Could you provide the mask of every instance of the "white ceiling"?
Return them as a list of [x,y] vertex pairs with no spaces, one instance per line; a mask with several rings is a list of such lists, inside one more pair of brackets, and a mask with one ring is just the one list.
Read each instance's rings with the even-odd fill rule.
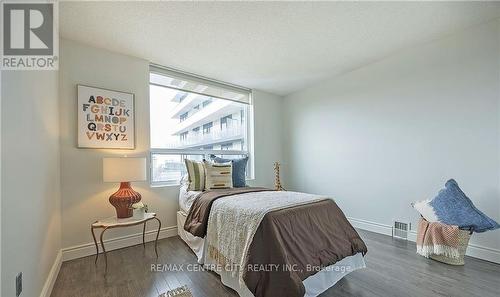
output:
[[62,37],[83,42],[98,47],[143,58],[153,62],[248,87],[283,95],[299,90],[327,77],[343,73],[420,43],[429,41],[500,16],[500,3],[488,2],[382,2],[161,2],[61,2],[60,7],[60,30]]

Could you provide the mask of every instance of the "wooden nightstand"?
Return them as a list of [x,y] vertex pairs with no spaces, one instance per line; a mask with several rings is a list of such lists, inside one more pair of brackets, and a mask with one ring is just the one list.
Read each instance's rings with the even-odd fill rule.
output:
[[133,226],[143,224],[143,234],[142,232],[143,245],[145,248],[145,235],[146,223],[151,220],[158,220],[158,228],[155,241],[155,253],[158,258],[158,254],[157,247],[158,239],[161,227],[161,221],[156,217],[156,213],[145,213],[144,217],[140,218],[132,217],[128,218],[120,219],[116,217],[112,217],[96,221],[91,226],[91,231],[94,241],[96,248],[96,256],[95,263],[97,263],[99,252],[98,244],[95,235],[94,230],[99,228],[103,229],[100,235],[100,241],[104,255],[107,269],[107,253],[104,244],[103,240],[103,236],[106,230],[114,228],[125,227]]

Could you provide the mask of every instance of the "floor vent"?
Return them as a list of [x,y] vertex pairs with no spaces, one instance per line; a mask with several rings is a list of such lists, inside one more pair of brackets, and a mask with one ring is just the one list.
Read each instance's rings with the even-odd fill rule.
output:
[[408,240],[408,236],[410,229],[410,225],[408,222],[394,221],[394,222],[392,230],[392,234],[393,238]]

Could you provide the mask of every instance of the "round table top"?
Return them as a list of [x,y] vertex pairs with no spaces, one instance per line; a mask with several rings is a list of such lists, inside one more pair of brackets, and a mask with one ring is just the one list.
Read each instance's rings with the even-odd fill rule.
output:
[[111,227],[134,225],[139,224],[152,219],[156,217],[156,213],[144,213],[144,216],[139,217],[121,218],[117,218],[116,216],[103,219],[97,221],[92,224],[92,227],[104,227],[102,228]]

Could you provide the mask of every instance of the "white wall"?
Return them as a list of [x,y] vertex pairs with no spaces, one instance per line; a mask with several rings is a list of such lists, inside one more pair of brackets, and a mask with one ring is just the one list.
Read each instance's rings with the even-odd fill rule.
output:
[[283,162],[282,142],[283,128],[283,99],[278,96],[257,90],[254,90],[253,94],[254,118],[254,145],[255,167],[255,180],[249,182],[250,185],[257,186],[262,186],[270,188],[274,188],[274,174],[273,163],[276,161]]
[[[449,178],[455,178],[477,207],[496,220],[500,222],[500,95],[500,25],[496,21],[402,52],[378,62],[323,82],[285,98],[285,123],[286,173],[285,186],[302,191],[332,195],[349,218],[377,223],[372,225],[376,230],[379,223],[385,230],[395,217],[416,222],[418,217],[409,202],[433,197]],[[471,244],[492,249],[483,251],[488,259],[500,261],[500,230],[483,234],[474,234]]]
[[2,76],[1,126],[2,146],[1,151],[2,203],[1,213],[2,225],[2,287],[1,296],[15,296],[15,278],[18,272],[23,272],[23,289],[22,296],[39,296],[59,253],[61,244],[61,207],[59,178],[60,174],[59,163],[58,75],[56,71],[3,71]]
[[[2,170],[2,159],[0,156],[0,294],[2,291],[2,264],[2,234],[1,229],[2,231],[2,223],[1,225],[2,219],[2,210],[1,212],[2,206],[2,180],[1,176]],[[1,109],[2,87],[2,71],[0,71],[0,134],[1,132],[1,126],[2,128],[1,121],[1,114],[2,107]],[[0,155],[1,157],[2,148],[2,137],[0,137]]]
[[[66,259],[93,252],[92,238],[89,229],[90,224],[98,219],[114,215],[115,211],[108,201],[109,195],[115,191],[118,185],[102,183],[102,158],[109,155],[149,156],[149,62],[141,59],[111,52],[63,39],[60,43],[60,108],[61,144],[61,177],[63,238],[62,243]],[[76,99],[76,84],[82,84],[134,93],[136,102],[136,132],[137,148],[132,151],[118,150],[80,149],[76,148]],[[273,182],[272,162],[282,157],[280,140],[282,119],[281,107],[282,99],[273,95],[257,91],[254,95],[255,127],[255,164],[256,180],[251,184],[272,186]],[[150,187],[148,182],[134,183],[134,188],[142,194],[143,200],[150,207],[151,211],[157,212],[165,230],[165,236],[176,234],[176,224],[176,212],[178,208],[178,187]],[[117,229],[108,231],[106,238],[117,238],[142,231],[138,228],[134,229]],[[155,229],[151,223],[149,230]]]

